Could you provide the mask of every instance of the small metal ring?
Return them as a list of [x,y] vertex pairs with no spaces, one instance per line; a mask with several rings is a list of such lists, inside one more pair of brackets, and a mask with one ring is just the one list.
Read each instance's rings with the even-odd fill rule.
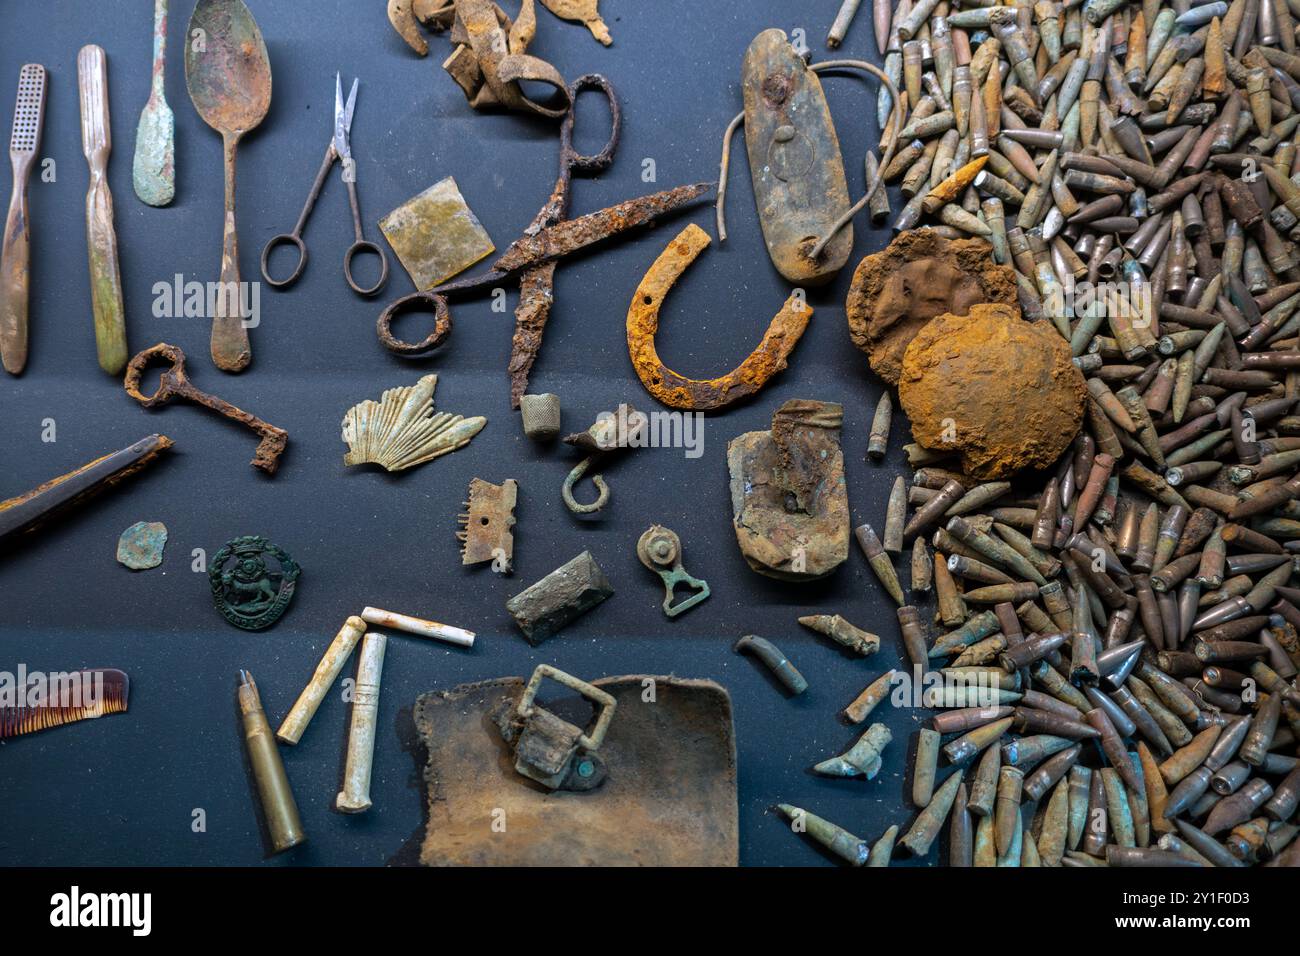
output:
[[[264,280],[274,288],[284,288],[294,283],[301,275],[305,268],[308,256],[307,249],[301,238],[295,234],[280,234],[269,240],[262,250],[261,261],[261,270]],[[269,272],[269,261],[271,252],[278,246],[286,244],[296,246],[298,253],[298,260],[295,268],[289,276],[281,280],[274,279]]]
[[[379,292],[385,285],[388,277],[389,270],[387,258],[382,248],[377,243],[362,239],[353,243],[348,249],[345,254],[343,267],[345,278],[352,290],[362,296],[372,296]],[[381,266],[381,273],[376,283],[371,287],[362,287],[354,279],[352,273],[352,260],[357,253],[372,253],[378,256]]]
[[[377,331],[381,344],[390,351],[400,355],[417,355],[438,348],[451,332],[452,322],[446,299],[440,294],[428,292],[416,292],[394,301],[381,313],[377,322]],[[414,343],[395,338],[391,331],[391,321],[399,315],[413,311],[430,303],[434,306],[435,328],[424,340]]]

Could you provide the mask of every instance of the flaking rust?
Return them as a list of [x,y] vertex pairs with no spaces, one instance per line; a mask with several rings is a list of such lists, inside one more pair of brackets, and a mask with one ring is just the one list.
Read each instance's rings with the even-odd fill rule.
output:
[[[472,108],[479,109],[498,107],[535,113],[550,118],[561,118],[568,109],[567,84],[553,65],[525,52],[537,32],[534,0],[523,0],[519,15],[512,22],[492,0],[456,0],[450,36],[454,49],[442,66],[461,87]],[[521,85],[523,81],[551,86],[564,97],[564,105],[558,108],[545,106],[527,96]]]
[[855,271],[845,306],[852,343],[867,353],[873,370],[890,384],[898,385],[906,348],[919,330],[940,314],[966,315],[971,306],[980,302],[1017,303],[1015,272],[1008,266],[999,266],[990,261],[988,244],[979,238],[947,240],[929,230],[917,230],[899,235],[884,251],[865,257]]
[[493,265],[494,270],[506,273],[530,267],[544,261],[561,258],[601,240],[644,224],[693,201],[712,188],[713,183],[702,182],[682,186],[620,202],[607,208],[572,219],[565,219],[535,232],[528,229]]
[[581,23],[588,28],[594,38],[604,45],[609,46],[613,41],[607,26],[601,17],[598,8],[598,0],[540,0],[543,6],[559,18]]
[[494,568],[508,574],[512,568],[513,550],[513,527],[516,522],[513,511],[517,501],[517,481],[508,479],[497,485],[475,477],[470,483],[464,513],[457,517],[463,527],[455,533],[462,544],[462,565],[471,565],[493,560]]
[[849,225],[840,230],[815,260],[810,252],[851,206],[839,142],[819,79],[778,28],[760,32],[747,49],[742,68],[746,146],[762,231],[772,263],[788,281],[798,284],[818,284],[829,280],[844,265],[852,249],[853,233]]
[[725,375],[707,380],[689,379],[666,367],[658,355],[655,343],[662,303],[676,281],[710,243],[707,232],[690,223],[668,246],[654,262],[635,291],[627,316],[627,338],[630,358],[641,382],[657,400],[675,409],[708,410],[722,407],[757,393],[774,374],[785,369],[791,352],[806,329],[813,310],[802,297],[793,294],[770,323],[761,343],[740,365]]
[[794,399],[783,404],[774,414],[771,431],[745,433],[728,443],[728,462],[734,526],[741,552],[756,572],[783,580],[811,580],[828,575],[847,558],[849,543],[849,510],[839,437],[843,408],[837,403]]

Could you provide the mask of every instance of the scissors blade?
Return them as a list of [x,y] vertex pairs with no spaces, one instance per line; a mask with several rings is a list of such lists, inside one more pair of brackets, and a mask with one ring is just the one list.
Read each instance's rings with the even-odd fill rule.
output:
[[493,265],[493,269],[500,272],[512,272],[565,256],[652,220],[691,203],[717,184],[702,182],[656,193],[625,201],[596,212],[561,222],[541,230],[535,235],[522,237],[511,245]]
[[347,158],[351,155],[348,139],[351,121],[351,115],[356,89],[356,82],[354,81],[351,96],[345,108],[341,88],[341,76],[336,72],[335,109],[334,118],[333,145],[340,158]]

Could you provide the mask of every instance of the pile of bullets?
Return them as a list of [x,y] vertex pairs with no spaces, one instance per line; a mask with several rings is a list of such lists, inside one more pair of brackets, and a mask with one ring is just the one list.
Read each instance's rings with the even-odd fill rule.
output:
[[[950,237],[985,236],[996,261],[1015,269],[1024,318],[1048,320],[1068,342],[1088,385],[1085,427],[1048,480],[985,483],[946,468],[944,451],[907,445],[915,480],[896,484],[880,539],[867,525],[857,533],[874,571],[897,604],[903,646],[936,714],[918,749],[913,795],[921,814],[901,839],[895,826],[872,844],[798,807],[779,807],[836,855],[855,865],[887,865],[896,849],[923,856],[946,824],[951,866],[1300,866],[1300,689],[1300,587],[1291,586],[1300,548],[1300,260],[1296,253],[1300,190],[1293,175],[1300,111],[1294,4],[1280,0],[1024,3],[1013,6],[903,0],[891,11],[877,3],[877,39],[909,109],[898,154],[884,171],[908,199],[893,228],[933,228]],[[858,724],[889,694],[892,671],[873,683],[844,713]],[[911,605],[891,563],[911,542]],[[936,638],[915,603],[934,591]],[[954,770],[936,789],[940,750]],[[891,114],[888,93],[882,94],[880,123]],[[873,427],[873,458],[884,448]],[[890,212],[877,196],[877,219]]]

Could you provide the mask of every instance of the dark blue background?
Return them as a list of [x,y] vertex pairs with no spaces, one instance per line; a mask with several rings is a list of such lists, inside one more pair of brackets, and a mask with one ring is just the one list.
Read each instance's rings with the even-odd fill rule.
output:
[[[898,415],[886,464],[865,462],[866,435],[881,387],[849,340],[842,306],[854,264],[889,239],[858,216],[851,262],[830,286],[808,293],[816,313],[788,368],[754,401],[707,418],[703,457],[686,460],[679,449],[642,450],[607,470],[614,501],[595,519],[578,519],[561,505],[560,483],[578,458],[567,447],[536,448],[509,407],[506,374],[517,287],[503,315],[484,299],[453,305],[454,334],[432,358],[407,362],[382,350],[373,330],[380,303],[359,299],[344,285],[340,264],[351,235],[345,191],[333,172],[306,233],[312,261],[292,291],[263,290],[250,370],[230,377],[210,365],[206,321],[152,317],[155,282],[215,280],[221,260],[221,138],[198,119],[184,88],[182,37],[192,2],[172,3],[166,91],[176,117],[177,197],[168,209],[145,207],[130,187],[136,123],[150,86],[151,1],[6,3],[0,33],[0,108],[9,109],[23,62],[42,62],[50,73],[42,155],[56,160],[57,182],[32,181],[33,255],[31,360],[22,378],[0,377],[0,497],[9,497],[157,430],[177,441],[170,457],[117,491],[0,556],[0,669],[58,670],[115,665],[131,675],[131,712],[0,743],[0,861],[12,864],[256,864],[264,854],[234,701],[237,669],[254,673],[273,725],[284,715],[343,619],[370,604],[450,622],[479,632],[471,652],[395,634],[387,649],[370,813],[352,818],[333,813],[349,712],[335,688],[298,747],[283,751],[310,841],[275,864],[411,863],[423,829],[423,792],[408,712],[420,692],[531,670],[544,661],[584,677],[655,672],[716,679],[731,691],[736,719],[742,864],[817,864],[827,859],[766,809],[779,800],[801,804],[873,840],[890,824],[910,821],[907,768],[924,711],[889,711],[895,739],[875,782],[816,779],[807,768],[857,739],[837,712],[902,654],[893,609],[858,550],[828,581],[799,585],[772,582],[747,569],[732,533],[724,449],[738,433],[768,427],[773,409],[791,397],[841,401],[853,521],[880,522],[907,432]],[[238,217],[243,277],[255,280],[262,244],[294,223],[330,132],[334,70],[362,79],[352,134],[363,220],[373,240],[381,215],[450,173],[501,250],[517,237],[553,188],[557,125],[516,114],[476,114],[439,65],[450,50],[445,36],[430,36],[430,56],[418,59],[389,27],[381,0],[250,0],[269,49],[275,88],[269,116],[239,147]],[[818,61],[839,1],[603,0],[613,48],[539,7],[535,51],[569,77],[601,71],[615,84],[625,113],[623,140],[609,175],[575,182],[575,215],[653,190],[716,177],[722,128],[741,109],[740,57],[762,28],[803,29]],[[250,468],[254,435],[208,412],[181,404],[146,412],[95,364],[82,211],[88,172],[80,148],[75,54],[90,41],[107,50],[114,142],[110,169],[132,353],[164,339],[187,350],[194,383],[288,430],[291,442],[276,478]],[[679,218],[559,266],[553,313],[532,388],[562,395],[567,433],[626,400],[652,408],[626,357],[624,321],[631,294],[649,264],[688,219],[713,232],[710,202]],[[703,379],[733,368],[753,347],[791,290],[769,263],[758,227],[743,144],[737,137],[729,206],[730,240],[705,252],[666,303],[658,349],[671,368]],[[468,449],[399,475],[343,467],[339,423],[348,406],[438,371],[437,407],[490,420]],[[192,549],[215,550],[237,534],[267,534],[304,567],[295,603],[275,629],[252,635],[228,626],[211,606],[206,576],[190,571]],[[538,649],[529,648],[503,608],[505,600],[584,549],[593,551],[617,595]],[[460,566],[455,517],[471,477],[520,481],[514,576]],[[662,585],[634,556],[636,538],[654,521],[681,534],[687,570],[710,581],[713,597],[676,621],[661,614]],[[862,155],[875,141],[876,82],[850,75],[824,79],[855,198],[863,192]],[[804,697],[789,701],[757,663],[730,650],[749,631],[777,640],[812,683]],[[171,536],[162,567],[133,574],[113,559],[119,532],[139,519],[165,521]],[[885,638],[880,654],[863,662],[796,624],[799,614],[838,612]],[[578,146],[593,151],[605,140],[607,117],[598,97],[583,98]],[[867,2],[838,55],[877,58]],[[394,271],[381,303],[412,288],[390,251]],[[206,810],[207,833],[191,833],[192,809]],[[42,443],[42,420],[56,421],[57,442]],[[654,159],[657,182],[642,182],[643,159]]]

